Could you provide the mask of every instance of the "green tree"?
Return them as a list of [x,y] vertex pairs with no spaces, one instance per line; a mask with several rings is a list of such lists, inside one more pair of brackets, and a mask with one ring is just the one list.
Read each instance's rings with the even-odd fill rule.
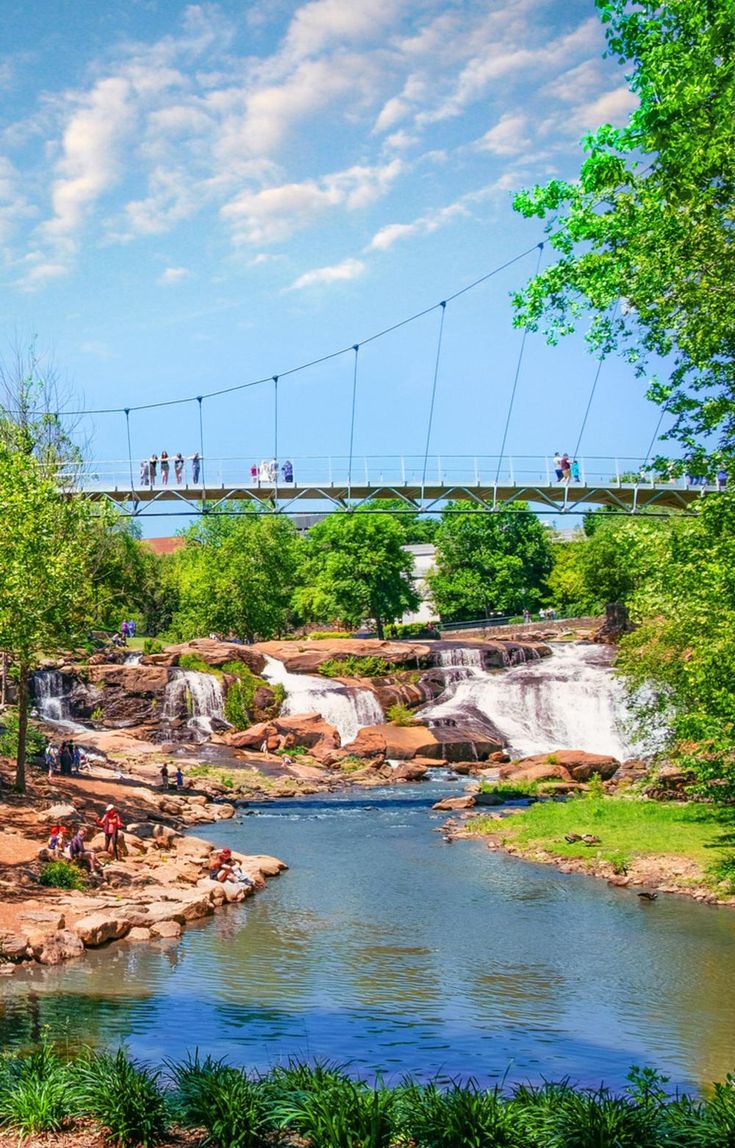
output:
[[292,522],[285,517],[246,512],[236,516],[206,515],[186,533],[186,547],[173,556],[170,569],[176,584],[177,603],[170,628],[179,637],[188,638],[212,631],[238,635],[251,641],[268,639],[284,632],[291,618],[291,599],[298,578],[301,541]]
[[694,768],[709,798],[735,799],[735,605],[735,494],[722,494],[704,501],[696,517],[683,519],[665,534],[666,545],[658,548],[657,557],[632,598],[633,613],[641,620],[635,632],[623,638],[617,664],[632,686],[649,686],[649,706],[664,711],[671,730],[670,744]]
[[547,583],[549,593],[548,598],[550,604],[566,613],[572,612],[582,614],[597,609],[597,603],[591,601],[585,581],[582,560],[586,544],[584,541],[554,542],[552,546],[553,566],[548,576]]
[[436,569],[427,579],[434,604],[441,617],[448,620],[470,620],[498,612],[512,614],[535,609],[543,599],[546,578],[553,566],[550,535],[534,515],[526,512],[525,504],[517,504],[517,508],[490,513],[466,504],[449,503],[436,536]]
[[50,654],[74,641],[94,618],[95,582],[100,570],[102,527],[96,516],[108,511],[85,500],[66,497],[46,467],[31,451],[14,446],[17,428],[0,421],[0,647],[11,656],[17,678],[18,694],[18,748],[16,766],[16,789],[25,791],[26,740],[28,723],[28,678],[39,654]]
[[358,625],[372,619],[380,638],[384,636],[384,625],[399,618],[407,611],[418,609],[420,600],[412,584],[413,559],[403,548],[404,532],[392,516],[349,511],[331,514],[309,531],[305,549],[304,584],[296,593],[296,604],[307,616],[319,621],[343,620],[347,625]]
[[390,514],[398,524],[403,532],[404,544],[411,545],[433,542],[439,526],[439,517],[423,515],[412,509],[411,505],[400,498],[375,498],[365,503],[360,509]]
[[732,454],[735,431],[735,281],[732,270],[735,241],[735,136],[732,125],[735,102],[735,0],[595,0],[607,33],[608,53],[629,69],[628,82],[639,103],[624,129],[604,125],[583,140],[585,155],[577,182],[555,180],[516,195],[514,208],[525,216],[547,219],[546,232],[559,260],[538,274],[515,299],[516,323],[534,330],[543,325],[550,343],[573,330],[583,313],[592,314],[588,340],[597,355],[620,350],[642,375],[651,356],[673,356],[670,378],[651,384],[648,395],[677,417],[671,435],[686,445],[689,457],[700,455],[700,466],[707,466],[696,437],[717,431],[723,452]]

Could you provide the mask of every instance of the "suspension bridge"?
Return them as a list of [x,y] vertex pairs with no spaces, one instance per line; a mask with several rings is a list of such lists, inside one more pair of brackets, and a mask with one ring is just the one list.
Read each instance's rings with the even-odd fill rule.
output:
[[[583,456],[581,447],[604,361],[598,358],[568,468],[562,473],[558,459],[509,454],[509,434],[520,384],[528,331],[523,329],[519,344],[497,455],[434,454],[436,398],[442,383],[442,349],[446,317],[460,299],[535,252],[535,272],[540,269],[544,244],[536,244],[441,301],[362,340],[276,374],[237,383],[206,393],[125,406],[70,412],[64,415],[123,417],[128,455],[122,458],[92,461],[59,477],[63,489],[73,495],[112,502],[125,513],[138,517],[168,514],[235,514],[254,509],[271,514],[317,513],[336,509],[432,514],[471,507],[490,512],[523,504],[540,514],[574,514],[599,505],[634,514],[692,513],[699,500],[726,485],[727,477],[721,473],[715,483],[703,476],[681,475],[684,463],[674,468],[655,463],[652,457],[666,411],[662,408],[644,457],[626,458]],[[435,313],[437,322],[427,394],[422,454],[360,456],[354,448],[362,348]],[[283,381],[341,358],[347,359],[344,390],[350,403],[343,455],[284,458],[278,430]],[[212,402],[251,390],[269,392],[272,405],[271,456],[263,460],[217,457],[205,449],[205,415]],[[188,456],[141,457],[133,448],[131,417],[189,406],[197,421],[197,449]],[[613,306],[609,317],[612,324],[618,308]]]
[[437,513],[449,503],[473,506],[490,512],[526,502],[537,511],[558,514],[578,513],[590,506],[607,506],[628,513],[653,513],[686,512],[705,495],[717,489],[717,483],[693,482],[685,477],[667,477],[646,471],[644,459],[583,457],[577,461],[578,479],[557,480],[552,460],[540,457],[446,456],[416,456],[304,457],[258,464],[246,459],[212,459],[196,456],[196,471],[188,458],[178,480],[172,463],[165,481],[159,470],[131,483],[127,459],[90,463],[69,488],[93,500],[107,500],[132,515],[150,514],[161,503],[177,503],[176,512],[186,514],[237,512],[246,507],[268,513],[294,514],[301,510],[367,509],[380,514],[380,501],[390,500],[390,513]]

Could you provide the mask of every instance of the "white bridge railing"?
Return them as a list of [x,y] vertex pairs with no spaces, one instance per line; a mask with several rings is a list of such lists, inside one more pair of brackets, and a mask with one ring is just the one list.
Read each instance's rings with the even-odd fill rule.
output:
[[163,473],[159,459],[153,478],[148,460],[135,460],[131,471],[129,459],[92,460],[70,478],[77,490],[113,492],[163,490],[241,489],[276,488],[286,496],[289,489],[318,487],[329,490],[383,486],[399,488],[504,487],[604,487],[653,486],[684,490],[693,486],[712,489],[718,482],[685,475],[657,472],[644,460],[628,457],[580,457],[573,466],[568,480],[558,479],[552,458],[533,456],[494,456],[436,455],[424,460],[423,456],[340,456],[334,455],[268,459],[204,457],[198,460],[186,457],[179,479],[173,458],[169,460],[168,474]]

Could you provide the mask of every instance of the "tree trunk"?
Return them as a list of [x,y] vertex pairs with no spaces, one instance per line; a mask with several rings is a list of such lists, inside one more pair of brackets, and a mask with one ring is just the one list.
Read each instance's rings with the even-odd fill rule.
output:
[[7,703],[7,687],[8,665],[8,656],[7,652],[2,652],[2,675],[0,685],[0,706],[4,707]]
[[384,632],[383,621],[380,616],[376,616],[375,619],[377,635],[380,640],[384,640]]
[[26,761],[26,744],[28,721],[28,665],[22,661],[19,666],[18,695],[18,740],[16,764],[15,790],[19,793],[25,793],[26,787],[25,765]]

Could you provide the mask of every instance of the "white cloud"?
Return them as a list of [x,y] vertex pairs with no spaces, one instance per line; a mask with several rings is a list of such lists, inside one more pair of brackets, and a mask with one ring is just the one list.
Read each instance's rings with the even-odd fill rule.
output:
[[170,267],[165,269],[156,281],[158,285],[166,286],[181,282],[186,279],[190,278],[192,273],[189,269],[182,267]]
[[530,146],[530,140],[526,132],[528,121],[526,115],[519,113],[507,113],[477,142],[476,147],[480,150],[484,150],[500,156],[511,156],[521,154]]
[[349,258],[338,264],[313,270],[302,275],[291,284],[288,290],[298,290],[317,285],[326,285],[336,282],[352,280],[364,274],[367,266],[361,261],[353,258]]
[[313,55],[324,50],[328,45],[341,45],[379,38],[382,30],[393,22],[403,5],[400,0],[350,0],[349,4],[342,0],[312,0],[296,10],[286,37],[284,51],[298,56]]
[[467,207],[470,197],[466,196],[461,200],[420,217],[407,224],[390,224],[380,229],[373,237],[368,246],[368,250],[386,250],[399,240],[422,234],[430,234],[446,225],[459,216],[468,214]]
[[384,194],[390,185],[405,169],[399,158],[385,164],[372,167],[360,165],[326,176],[319,182],[312,180],[266,188],[256,192],[244,192],[222,208],[220,214],[231,224],[236,242],[267,243],[283,240],[295,231],[308,226],[331,210],[339,207],[349,211],[364,208]]

